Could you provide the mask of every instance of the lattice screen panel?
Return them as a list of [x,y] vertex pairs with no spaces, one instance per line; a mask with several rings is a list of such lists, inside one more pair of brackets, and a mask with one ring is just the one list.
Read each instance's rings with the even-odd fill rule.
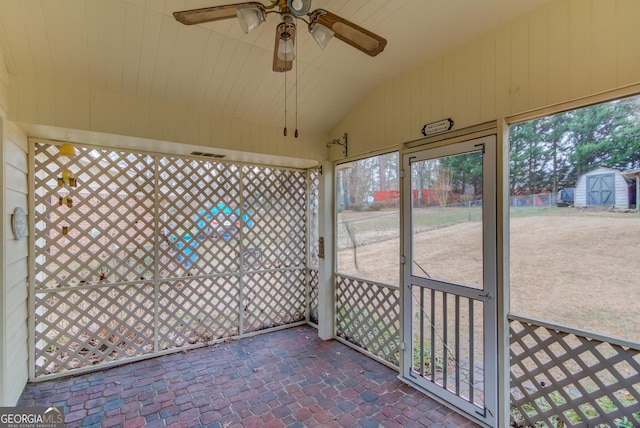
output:
[[318,171],[313,171],[309,173],[309,252],[310,258],[308,267],[317,269],[319,265],[318,249],[319,233],[319,177],[320,175]]
[[[76,146],[76,156],[64,162],[59,155],[59,146],[35,143],[35,286],[33,290],[35,303],[35,377],[42,376],[173,349],[186,348],[271,327],[305,320],[307,288],[308,219],[310,202],[317,204],[317,196],[307,198],[309,172],[303,171],[213,162],[209,159],[134,153]],[[78,182],[78,186],[58,185],[63,169],[70,169]],[[70,227],[66,235],[62,233],[62,224]]]
[[233,164],[215,163],[199,159],[169,158],[161,158],[159,162],[159,206],[160,252],[159,256],[160,274],[162,278],[182,277],[189,275],[207,275],[216,273],[235,272],[239,270],[239,254],[238,247],[241,222],[247,219],[241,212],[240,193],[241,180],[239,167]]
[[243,303],[244,309],[244,332],[246,333],[293,323],[305,320],[305,311],[306,307],[305,296],[306,292],[304,269],[298,270],[288,270],[264,272],[259,272],[245,276],[244,283],[245,283]]
[[554,427],[567,426],[603,426],[616,427],[616,421],[621,422],[625,417],[629,426],[640,426],[640,349],[610,342],[568,331],[560,327],[542,326],[534,320],[519,317],[510,321],[511,349],[511,397],[512,415],[518,426]]
[[210,342],[219,339],[239,335],[239,281],[237,276],[220,276],[220,277],[196,279],[183,279],[164,282],[160,284],[158,306],[159,304],[159,346],[160,350],[183,346]]
[[309,238],[309,268],[308,272],[309,276],[309,303],[309,321],[318,325],[319,295],[319,274],[318,270],[319,262],[319,181],[320,175],[319,171],[311,171],[309,174]]
[[318,278],[319,272],[315,269],[309,269],[309,318],[311,322],[318,325],[319,297],[319,276]]
[[[68,160],[66,166],[58,154],[60,147],[35,143],[36,181],[35,192],[36,270],[35,289],[48,289],[82,285],[92,283],[109,283],[128,282],[152,278],[153,273],[154,251],[154,158],[148,155],[76,147],[76,156]],[[71,169],[78,181],[77,187],[59,186],[58,181],[63,168]],[[71,207],[58,201],[67,197],[71,198]],[[69,226],[69,233],[63,236],[62,225]]]
[[[243,224],[243,256],[251,259],[247,269],[266,269],[299,267],[304,266],[306,262],[306,175],[298,171],[282,170],[266,167],[245,166],[243,169],[244,177],[243,197],[248,207],[247,215],[253,220],[253,224]],[[305,239],[300,240],[301,235]]]
[[154,349],[154,288],[151,283],[136,285],[96,287],[91,289],[81,288],[35,295],[36,314],[35,319],[36,339],[36,374],[41,375],[93,365],[106,361],[115,360],[151,353]]
[[378,284],[341,275],[336,275],[337,307],[337,335],[395,365],[399,365],[399,357],[400,323],[399,319],[400,307],[400,293],[398,287]]

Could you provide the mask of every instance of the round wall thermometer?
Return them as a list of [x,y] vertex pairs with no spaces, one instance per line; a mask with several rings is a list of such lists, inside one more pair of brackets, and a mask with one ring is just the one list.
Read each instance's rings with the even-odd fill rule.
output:
[[13,212],[11,220],[12,229],[15,239],[19,240],[26,236],[27,228],[27,223],[26,214],[24,210],[20,207],[16,207]]

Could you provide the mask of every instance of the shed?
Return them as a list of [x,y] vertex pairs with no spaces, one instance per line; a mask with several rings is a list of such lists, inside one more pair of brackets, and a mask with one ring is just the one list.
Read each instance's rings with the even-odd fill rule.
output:
[[612,207],[619,209],[629,209],[633,199],[632,195],[635,195],[635,182],[626,178],[619,170],[610,168],[598,168],[580,176],[576,184],[574,206],[579,207],[593,207],[597,206]]

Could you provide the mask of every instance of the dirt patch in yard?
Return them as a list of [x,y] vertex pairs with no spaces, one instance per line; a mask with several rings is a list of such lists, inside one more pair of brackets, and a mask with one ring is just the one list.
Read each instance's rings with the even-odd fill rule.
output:
[[[636,214],[595,214],[569,209],[538,215],[512,218],[510,238],[511,300],[511,312],[572,327],[640,342],[640,217]],[[432,275],[444,278],[454,278],[458,282],[474,285],[478,274],[478,222],[467,222],[429,230],[415,235],[416,260],[428,261]],[[340,272],[397,285],[399,276],[398,238],[356,247],[358,269],[354,265],[354,254],[352,248],[338,252]]]
[[634,214],[620,214],[614,217],[588,216],[542,216],[511,219],[511,311],[516,313],[587,330],[640,342],[640,266],[638,258],[640,254],[640,217]]

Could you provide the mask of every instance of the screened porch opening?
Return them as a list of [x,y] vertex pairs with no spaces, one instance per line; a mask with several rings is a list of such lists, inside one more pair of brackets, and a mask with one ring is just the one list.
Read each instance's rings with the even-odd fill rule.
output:
[[512,415],[517,426],[563,427],[584,426],[640,426],[640,315],[636,302],[640,301],[637,258],[640,232],[636,183],[640,161],[640,96],[633,96],[510,125],[510,277],[511,393]]

